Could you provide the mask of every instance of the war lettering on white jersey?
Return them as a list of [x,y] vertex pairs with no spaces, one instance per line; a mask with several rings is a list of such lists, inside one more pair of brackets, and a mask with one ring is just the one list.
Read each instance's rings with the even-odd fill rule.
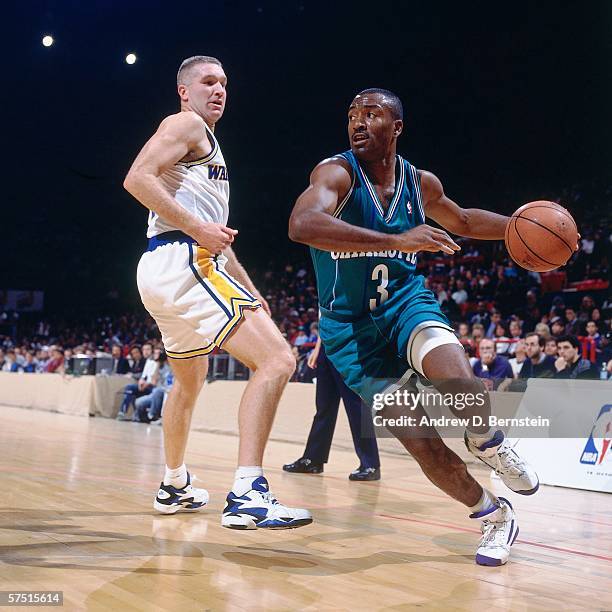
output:
[[[227,224],[229,213],[229,185],[228,174],[223,155],[218,142],[210,129],[206,125],[206,131],[212,146],[211,152],[207,156],[191,161],[180,161],[160,176],[162,183],[172,197],[183,207],[203,221],[223,224]],[[177,230],[178,228],[167,222],[152,211],[149,215],[147,237],[149,238],[165,232]]]

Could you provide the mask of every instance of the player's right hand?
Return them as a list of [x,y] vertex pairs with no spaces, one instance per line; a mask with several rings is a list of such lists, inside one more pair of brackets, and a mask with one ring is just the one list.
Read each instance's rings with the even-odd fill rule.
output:
[[212,254],[217,255],[221,253],[234,242],[234,237],[238,234],[237,230],[227,227],[222,224],[207,222],[202,222],[195,230],[191,232],[191,236],[195,239],[198,245],[206,249]]
[[399,251],[408,252],[414,252],[423,251],[436,252],[441,251],[450,254],[460,250],[460,246],[454,242],[452,238],[443,230],[424,224],[409,230],[401,234],[397,235]]

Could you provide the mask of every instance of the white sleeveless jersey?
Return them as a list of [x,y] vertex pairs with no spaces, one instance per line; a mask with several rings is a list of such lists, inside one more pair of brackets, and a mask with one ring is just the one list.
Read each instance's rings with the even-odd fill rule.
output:
[[[218,143],[211,130],[206,125],[206,132],[213,148],[207,156],[187,162],[180,161],[162,174],[160,179],[170,195],[183,207],[203,221],[216,223],[227,224],[229,213],[229,180],[224,158]],[[174,231],[178,229],[150,210],[148,222],[147,238],[169,231]]]

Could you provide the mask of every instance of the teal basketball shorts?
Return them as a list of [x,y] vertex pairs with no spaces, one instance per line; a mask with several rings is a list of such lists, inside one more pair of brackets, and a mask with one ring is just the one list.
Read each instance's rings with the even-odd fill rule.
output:
[[432,292],[424,288],[420,276],[407,286],[405,291],[398,291],[374,311],[356,318],[323,309],[320,324],[320,334],[327,355],[348,386],[370,406],[374,394],[383,392],[406,376],[408,370],[414,369],[409,356],[409,341],[414,331],[426,327],[439,327],[448,338],[436,345],[457,341],[449,321],[441,311],[439,305]]

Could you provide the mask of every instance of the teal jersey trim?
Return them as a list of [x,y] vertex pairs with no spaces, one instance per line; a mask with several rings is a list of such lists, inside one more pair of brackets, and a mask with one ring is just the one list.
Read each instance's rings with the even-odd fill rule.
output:
[[[319,299],[323,315],[335,313],[331,316],[353,319],[373,311],[413,279],[415,274],[417,258],[415,253],[408,254],[393,250],[358,252],[330,252],[310,247],[316,274]],[[419,174],[416,168],[400,156],[396,156],[396,182],[394,194],[385,210],[367,174],[351,151],[340,154],[350,164],[352,172],[352,185],[343,201],[337,207],[333,215],[350,224],[388,234],[402,233],[425,222]]]

